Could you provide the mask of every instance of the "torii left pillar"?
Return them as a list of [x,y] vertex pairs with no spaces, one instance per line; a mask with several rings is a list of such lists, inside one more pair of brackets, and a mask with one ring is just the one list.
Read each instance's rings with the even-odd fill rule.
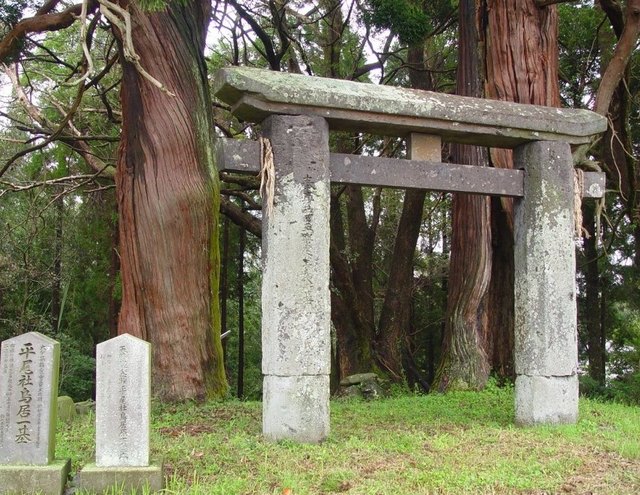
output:
[[327,122],[321,117],[272,115],[263,123],[263,135],[270,140],[273,151],[276,177],[273,207],[269,213],[263,205],[262,357],[263,385],[263,435],[270,440],[289,439],[306,443],[322,442],[329,434],[330,356],[329,225],[330,205],[329,134]]

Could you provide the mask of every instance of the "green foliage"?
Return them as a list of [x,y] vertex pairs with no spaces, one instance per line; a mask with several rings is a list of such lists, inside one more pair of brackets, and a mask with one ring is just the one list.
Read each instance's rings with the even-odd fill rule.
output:
[[559,22],[559,67],[561,96],[566,106],[581,108],[594,97],[602,70],[602,55],[601,51],[606,45],[602,39],[613,37],[612,30],[605,21],[605,15],[601,10],[583,2],[576,3],[564,3],[558,6]]
[[423,41],[434,32],[436,27],[452,14],[457,3],[450,0],[425,1],[421,0],[367,0],[368,7],[362,14],[366,23],[373,25],[380,29],[388,29],[398,35],[401,42],[410,45],[414,45]]
[[28,5],[28,0],[11,0],[0,4],[0,37],[4,36],[11,28],[15,26],[22,17],[23,12]]
[[62,334],[55,336],[60,343],[61,355],[59,389],[58,395],[68,395],[76,402],[92,398],[94,396],[95,382],[95,359],[83,352],[78,342],[68,335]]
[[612,381],[609,387],[609,394],[615,401],[631,405],[640,406],[640,371],[637,372],[629,373]]
[[[259,253],[260,241],[250,234],[246,234],[245,242],[243,286],[244,294],[244,371],[243,398],[254,400],[260,399],[262,394],[261,349],[261,274]],[[229,257],[227,271],[228,296],[227,301],[227,323],[225,331],[230,331],[229,336],[224,340],[225,358],[225,364],[229,386],[229,395],[236,396],[238,388],[239,360],[239,322],[238,263],[239,230],[237,226],[229,224]]]

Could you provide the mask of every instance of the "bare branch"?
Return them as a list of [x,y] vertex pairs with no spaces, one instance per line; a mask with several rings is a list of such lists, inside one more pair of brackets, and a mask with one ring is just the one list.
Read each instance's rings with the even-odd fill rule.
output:
[[627,3],[624,28],[621,36],[615,48],[612,58],[607,67],[602,77],[597,93],[595,107],[595,111],[603,116],[607,114],[616,88],[622,79],[640,34],[640,0],[629,0]]
[[220,212],[224,214],[236,224],[242,227],[253,234],[258,238],[262,238],[262,225],[261,221],[227,199],[221,196],[220,208]]
[[30,118],[41,126],[49,135],[41,143],[19,151],[6,161],[0,171],[0,178],[14,162],[23,156],[43,148],[52,141],[59,140],[70,146],[73,150],[77,152],[95,172],[112,178],[115,174],[115,168],[107,164],[94,154],[84,139],[77,139],[81,134],[72,123],[72,118],[81,102],[85,87],[80,84],[78,92],[71,108],[66,113],[60,109],[64,116],[62,122],[58,125],[52,124],[30,101],[19,82],[16,72],[11,70],[5,66],[2,66],[6,75],[10,78],[19,101],[25,109]]
[[[21,42],[27,34],[61,30],[68,27],[75,22],[76,18],[82,12],[82,4],[76,4],[59,13],[48,13],[38,14],[32,17],[21,20],[0,42],[0,63],[4,63],[10,58],[15,55]],[[88,0],[88,12],[92,13],[96,10],[98,3],[94,0]],[[48,12],[55,7],[58,1],[49,1],[41,10]]]

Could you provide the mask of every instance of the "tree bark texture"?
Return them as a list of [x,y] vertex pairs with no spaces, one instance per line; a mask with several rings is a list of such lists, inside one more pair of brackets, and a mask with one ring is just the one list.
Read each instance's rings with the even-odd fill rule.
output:
[[[559,107],[560,103],[558,80],[558,47],[557,42],[558,18],[556,6],[538,8],[533,0],[483,0],[479,14],[479,19],[484,22],[482,43],[485,47],[485,90],[487,98],[514,102]],[[513,168],[512,152],[501,149],[491,149],[492,164],[499,168]],[[504,200],[503,205],[511,218],[512,210],[511,200]]]
[[[557,39],[558,23],[557,6],[551,5],[540,9],[534,0],[483,0],[479,2],[477,19],[482,44],[485,48],[485,97],[494,99],[547,106],[559,106],[558,65],[559,60]],[[513,373],[513,343],[514,339],[513,318],[513,279],[514,275],[513,256],[513,201],[507,198],[493,199],[491,220],[493,236],[492,266],[491,281],[488,291],[487,310],[488,323],[487,332],[487,350],[493,369],[501,376],[510,377]],[[498,168],[513,168],[512,152],[504,149],[490,149],[491,164]]]
[[625,74],[629,61],[634,50],[640,33],[640,0],[628,0],[626,3],[624,27],[614,51],[612,58],[609,62],[600,82],[597,94],[595,106],[595,111],[603,115],[607,114],[615,91]]
[[130,333],[152,343],[154,393],[164,400],[203,399],[224,394],[227,388],[221,349],[218,292],[219,275],[218,234],[218,186],[212,149],[214,128],[210,114],[211,105],[203,53],[210,6],[206,0],[190,0],[185,2],[172,2],[166,11],[151,13],[142,11],[134,1],[127,4],[132,20],[132,37],[141,65],[176,96],[172,96],[156,88],[128,62],[123,62],[123,80],[121,93],[123,124],[116,181],[119,212],[120,248],[123,299],[119,320],[119,333]]
[[376,358],[380,367],[391,378],[397,381],[401,381],[403,377],[403,355],[406,345],[406,340],[410,325],[411,311],[411,301],[414,284],[413,278],[414,256],[421,225],[423,208],[426,192],[422,190],[407,190],[404,195],[403,208],[397,231],[390,271],[389,279],[381,312],[376,339]]
[[[434,382],[433,388],[442,392],[453,389],[482,389],[489,375],[489,360],[485,350],[487,317],[486,312],[486,295],[491,273],[490,199],[483,195],[455,194],[453,200],[451,252],[448,287],[448,298],[442,356]],[[459,5],[459,62],[457,76],[457,93],[466,96],[482,97],[481,76],[481,55],[478,51],[478,35],[476,15],[477,0],[462,0]],[[453,145],[452,150],[454,163],[484,166],[488,165],[488,154],[484,148],[466,145]]]

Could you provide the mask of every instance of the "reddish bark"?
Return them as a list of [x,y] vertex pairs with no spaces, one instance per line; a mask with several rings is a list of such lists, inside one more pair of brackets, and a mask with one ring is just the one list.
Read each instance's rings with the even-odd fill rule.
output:
[[123,125],[116,181],[119,210],[120,248],[123,297],[119,322],[119,333],[127,332],[152,342],[154,393],[164,400],[200,399],[224,393],[226,389],[220,339],[218,300],[219,265],[217,239],[218,187],[212,153],[213,125],[209,111],[211,107],[203,51],[210,6],[206,0],[193,0],[186,2],[172,2],[165,12],[145,13],[132,1],[128,6],[132,19],[132,34],[141,65],[176,95],[170,96],[156,88],[129,63],[123,63],[122,103]]
[[615,91],[620,82],[623,78],[640,33],[640,0],[628,0],[625,11],[625,23],[620,37],[613,54],[612,58],[609,62],[600,82],[597,94],[595,106],[595,111],[603,115],[607,114]]
[[[448,286],[448,298],[442,355],[433,387],[440,391],[461,388],[481,389],[485,385],[489,371],[489,363],[485,348],[486,312],[486,295],[491,273],[491,239],[489,198],[484,196],[461,194],[455,194],[453,200],[451,253]],[[482,97],[481,72],[481,55],[478,51],[478,35],[475,0],[462,0],[459,5],[459,62],[457,76],[457,94]],[[482,166],[489,164],[486,149],[467,145],[457,145],[452,148],[454,162]]]
[[[494,99],[549,106],[560,106],[559,92],[557,28],[558,24],[557,8],[551,5],[540,9],[534,0],[485,0],[480,17],[487,20],[480,33],[485,46],[485,97]],[[512,345],[513,341],[513,200],[502,198],[499,203],[494,200],[492,220],[494,243],[491,283],[489,287],[488,306],[487,348],[494,370],[509,377],[513,371]],[[512,152],[501,149],[491,149],[491,163],[499,168],[513,168]]]

